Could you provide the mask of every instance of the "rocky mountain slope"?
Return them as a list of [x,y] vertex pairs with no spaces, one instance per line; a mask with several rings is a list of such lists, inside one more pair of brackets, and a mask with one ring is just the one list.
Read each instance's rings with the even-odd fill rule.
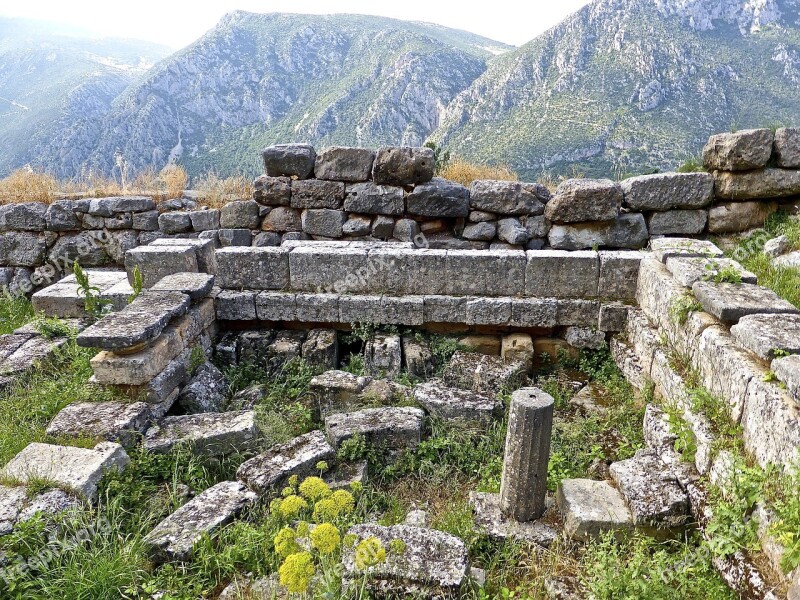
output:
[[685,159],[695,156],[710,133],[735,128],[800,124],[800,21],[798,0],[596,0],[551,30],[517,50],[498,58],[474,83],[451,103],[434,140],[474,160],[504,162],[532,178],[545,169],[566,172],[572,170],[606,175],[674,168]]
[[59,29],[44,23],[15,19],[0,18],[0,149],[0,175],[27,163],[44,164],[63,175],[72,176],[79,171],[82,162],[73,155],[74,148],[67,146],[53,147],[52,142],[62,136],[64,131],[80,132],[86,140],[95,140],[100,133],[101,118],[109,109],[114,99],[157,61],[171,53],[168,48],[140,41],[111,39],[91,39],[77,35],[66,35]]

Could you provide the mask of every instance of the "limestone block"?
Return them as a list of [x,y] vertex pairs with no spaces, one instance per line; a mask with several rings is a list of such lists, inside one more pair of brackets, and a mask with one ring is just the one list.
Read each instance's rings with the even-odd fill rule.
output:
[[377,151],[372,173],[372,180],[379,185],[393,185],[402,186],[420,184],[432,180],[435,164],[433,149],[428,148],[410,147],[383,147]]
[[607,482],[582,479],[565,479],[559,485],[556,496],[556,503],[564,518],[564,531],[570,537],[580,540],[587,540],[599,537],[601,533],[608,531],[623,535],[633,528],[633,517],[621,493]]
[[800,129],[796,128],[780,128],[775,131],[773,150],[773,154],[776,160],[777,166],[783,168],[796,169],[800,168]]
[[628,213],[619,215],[616,219],[600,222],[583,222],[569,225],[561,224],[555,224],[550,228],[548,236],[549,243],[554,249],[567,250],[577,250],[601,247],[614,248],[641,249],[646,245],[649,238],[649,234],[644,216],[640,213]]
[[357,434],[363,435],[367,442],[377,447],[395,451],[412,448],[418,445],[423,437],[424,412],[420,408],[404,407],[380,407],[353,412],[332,414],[325,417],[325,428],[328,440],[334,448],[339,448],[343,442]]
[[469,250],[448,250],[447,254],[446,271],[444,278],[446,282],[445,293],[454,296],[474,295],[479,296],[522,296],[525,291],[526,257],[524,252],[515,250],[491,250],[487,251]]
[[697,299],[703,306],[704,310],[720,320],[731,323],[735,323],[744,316],[754,314],[795,314],[799,312],[796,307],[781,298],[772,290],[755,285],[743,284],[697,282],[691,287]]
[[216,296],[214,300],[217,320],[255,320],[257,317],[256,313],[255,298],[257,293],[253,291],[222,290]]
[[312,292],[361,293],[374,291],[376,267],[368,262],[369,252],[367,248],[346,246],[341,248],[309,245],[292,248],[288,256],[291,289],[301,292]]
[[708,173],[661,173],[628,178],[620,182],[625,198],[625,205],[634,210],[641,211],[645,210],[664,211],[675,209],[693,209],[706,207],[712,202],[714,189],[713,177]]
[[777,359],[772,362],[772,369],[776,375],[786,386],[787,390],[793,397],[796,403],[800,406],[800,356],[795,355]]
[[506,215],[541,215],[544,211],[544,205],[550,198],[550,194],[546,187],[537,183],[524,183],[508,181],[479,180],[472,182],[470,190],[470,205],[473,209]]
[[650,249],[655,259],[665,264],[667,259],[674,256],[715,258],[724,257],[724,252],[711,242],[706,240],[697,240],[690,238],[659,238],[650,240]]
[[460,218],[466,218],[469,213],[469,190],[462,185],[440,178],[433,178],[430,182],[417,185],[406,197],[406,209],[409,214],[437,218],[441,217]]
[[745,171],[762,168],[766,165],[771,156],[774,136],[770,129],[750,129],[729,133],[723,133],[712,135],[703,149],[703,159],[704,165],[708,170],[739,171]]
[[328,369],[335,369],[338,364],[339,354],[338,336],[336,330],[330,329],[311,329],[302,347],[302,356],[305,362],[317,368]]
[[271,177],[287,176],[305,180],[313,174],[316,157],[316,152],[312,146],[305,144],[281,144],[265,148],[262,153],[266,174]]
[[113,402],[81,402],[70,404],[60,411],[47,427],[46,434],[53,437],[86,438],[116,442],[128,448],[138,444],[150,420],[150,407],[143,402],[125,403]]
[[737,201],[718,203],[709,210],[708,229],[710,233],[736,233],[763,226],[769,216],[777,210],[777,203],[752,201],[754,202]]
[[724,172],[715,172],[715,193],[718,198],[729,200],[756,200],[774,198],[790,197],[800,194],[800,171],[794,170],[771,168],[738,173]]
[[41,264],[45,256],[46,246],[44,237],[35,233],[10,231],[0,236],[0,264],[8,266],[35,267]]
[[512,298],[493,298],[476,297],[472,298],[467,298],[466,307],[466,325],[506,325],[511,321],[512,307]]
[[509,322],[510,326],[520,327],[552,328],[558,324],[558,309],[559,303],[557,300],[549,298],[514,298],[511,303],[511,319]]
[[319,323],[336,323],[340,322],[339,302],[339,294],[324,294],[296,294],[295,301],[297,320],[302,322]]
[[255,300],[256,315],[259,320],[266,321],[297,321],[297,316],[296,295],[292,293],[264,291],[257,294]]
[[677,257],[667,258],[666,267],[677,282],[690,289],[697,281],[712,281],[723,272],[736,272],[741,278],[742,283],[754,284],[758,283],[756,275],[745,269],[736,261],[726,258]]
[[299,209],[305,209],[309,208],[318,209],[341,209],[345,194],[345,184],[340,182],[315,179],[295,181],[291,187],[291,207]]
[[47,206],[39,202],[26,202],[24,203],[12,203],[0,205],[0,232],[15,231],[33,231],[40,232],[46,230],[46,220]]
[[648,228],[650,236],[663,235],[696,235],[701,233],[705,228],[708,221],[708,210],[671,210],[666,212],[656,212],[651,214],[647,220]]
[[749,384],[741,422],[746,450],[752,454],[760,466],[764,467],[769,463],[789,467],[795,459],[800,445],[800,407],[788,392],[773,382],[766,382],[759,378],[753,378]]
[[739,323],[731,328],[731,333],[736,341],[743,347],[749,350],[764,360],[769,361],[777,356],[787,353],[792,354],[800,354],[800,315],[767,315],[762,314],[746,316],[740,319]]
[[639,270],[641,261],[646,257],[646,253],[634,251],[602,251],[598,252],[600,264],[598,295],[602,298],[621,300],[632,300],[636,298],[636,291],[638,283]]
[[242,453],[256,449],[261,441],[261,433],[257,427],[255,411],[250,410],[218,413],[208,413],[165,417],[160,423],[148,429],[144,437],[143,446],[147,452],[167,453],[178,447],[185,447],[194,454],[202,456],[219,456],[238,453]]
[[435,295],[427,295],[423,297],[423,314],[425,323],[466,323],[466,306],[468,298],[464,297],[445,296]]
[[560,184],[545,208],[545,216],[554,223],[570,223],[594,221],[612,221],[618,217],[623,200],[623,193],[619,184],[606,179],[570,179]]
[[230,247],[217,250],[217,284],[223,288],[237,289],[280,290],[289,286],[289,251],[282,247]]
[[259,203],[266,206],[289,206],[291,195],[291,178],[283,176],[273,177],[262,175],[255,179],[253,198]]
[[323,149],[317,154],[314,169],[315,177],[322,180],[328,180],[352,182],[362,182],[370,179],[376,155],[376,151],[365,148],[357,148],[332,146]]
[[525,295],[537,297],[570,298],[596,298],[598,294],[599,276],[599,260],[597,252],[589,251],[570,252],[558,250],[527,251],[527,264],[525,272]]
[[198,272],[199,268],[196,253],[190,246],[154,246],[141,246],[128,251],[125,256],[125,266],[128,273],[129,282],[133,283],[133,273],[136,266],[140,270],[144,287],[149,288],[167,275],[184,272]]

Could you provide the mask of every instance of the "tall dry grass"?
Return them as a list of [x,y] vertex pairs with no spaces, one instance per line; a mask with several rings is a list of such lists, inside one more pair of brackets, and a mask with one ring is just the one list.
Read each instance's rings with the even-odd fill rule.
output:
[[468,187],[476,180],[495,180],[518,181],[518,176],[513,170],[506,166],[500,165],[495,166],[475,164],[460,158],[452,158],[441,171],[440,175],[444,178],[461,184]]
[[38,172],[28,168],[22,168],[13,172],[8,176],[0,180],[0,204],[37,201],[49,204],[55,200],[59,191],[59,182],[49,174]]
[[253,184],[251,180],[242,175],[237,175],[225,178],[219,177],[216,173],[210,172],[194,181],[194,189],[199,193],[203,203],[211,208],[219,208],[228,202],[252,198],[253,192]]

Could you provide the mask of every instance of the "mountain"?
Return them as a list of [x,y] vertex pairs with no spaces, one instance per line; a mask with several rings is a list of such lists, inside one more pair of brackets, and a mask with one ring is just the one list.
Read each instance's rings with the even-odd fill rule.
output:
[[88,139],[99,135],[98,125],[115,98],[156,62],[170,53],[168,48],[144,42],[115,39],[95,39],[50,23],[17,19],[0,18],[0,145],[4,150],[0,155],[0,175],[27,163],[44,164],[63,175],[75,175],[81,166],[68,147],[53,147],[53,140],[59,139],[65,130],[82,130]]
[[256,14],[238,11],[226,15],[218,25],[193,44],[162,61],[117,97],[105,114],[83,120],[78,127],[66,127],[52,141],[53,153],[41,155],[41,166],[65,175],[81,168],[111,172],[116,152],[121,152],[130,169],[137,171],[151,164],[161,167],[169,160],[179,160],[192,175],[212,170],[225,174],[241,170],[252,174],[259,171],[258,150],[271,142],[308,141],[318,145],[341,144],[374,146],[388,144],[420,145],[437,127],[446,105],[486,70],[486,60],[511,48],[476,35],[435,25],[376,17],[347,15],[314,16],[287,14]]
[[711,132],[761,126],[800,125],[800,0],[596,0],[526,45],[500,57],[450,104],[432,140],[469,159],[509,164],[529,179],[545,170],[621,176],[625,174],[658,169],[673,169],[689,157],[695,157]]

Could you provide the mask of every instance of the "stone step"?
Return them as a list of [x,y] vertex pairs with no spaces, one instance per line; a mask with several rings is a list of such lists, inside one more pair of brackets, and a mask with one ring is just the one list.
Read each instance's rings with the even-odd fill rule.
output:
[[564,519],[564,531],[569,537],[584,541],[599,537],[604,531],[610,531],[617,535],[623,535],[633,528],[633,517],[621,493],[608,482],[583,479],[564,479],[558,487],[556,498],[556,503]]
[[363,435],[367,442],[376,447],[396,451],[416,446],[423,438],[424,413],[421,409],[409,407],[381,407],[346,413],[331,414],[325,418],[325,428],[328,440],[334,448],[339,448],[344,441],[358,434]]
[[211,292],[214,284],[215,276],[205,273],[176,273],[164,277],[151,287],[151,291],[172,292],[179,292],[188,295],[193,301],[205,297]]
[[158,424],[147,430],[143,444],[145,450],[157,453],[166,453],[177,447],[188,447],[195,455],[208,456],[220,456],[240,452],[244,453],[256,449],[261,441],[261,434],[256,423],[256,415],[254,411],[237,411],[233,412],[197,414],[166,417]]
[[123,310],[105,317],[79,334],[77,341],[78,346],[111,350],[122,350],[156,339],[173,319],[186,313],[190,303],[189,296],[178,292],[145,292]]
[[86,437],[93,439],[117,442],[127,448],[134,446],[141,440],[141,436],[147,428],[151,417],[151,410],[148,404],[141,402],[126,403],[125,402],[93,402],[73,403],[62,409],[50,423],[46,430],[47,435],[57,437],[77,438]]
[[24,483],[35,480],[45,480],[74,491],[90,500],[96,499],[97,485],[104,474],[111,469],[124,469],[129,461],[129,457],[121,445],[111,442],[101,442],[91,449],[47,444],[34,442],[30,444],[12,459],[2,470],[2,476]]
[[503,404],[495,395],[478,393],[470,390],[464,390],[447,386],[441,380],[432,380],[414,387],[414,399],[431,414],[447,420],[458,420],[470,423],[477,423],[487,427],[495,419],[501,417],[503,412]]
[[772,362],[772,369],[780,380],[786,384],[787,389],[797,404],[800,405],[800,355],[794,355],[777,359]]
[[687,238],[659,238],[650,240],[650,249],[654,257],[661,262],[665,264],[670,257],[689,257],[712,258],[720,258],[724,256],[724,252],[718,247],[710,241]]
[[205,534],[209,534],[218,528],[230,522],[240,513],[255,502],[257,494],[248,490],[241,482],[222,482],[206,490],[188,502],[163,521],[144,538],[153,559],[159,562],[168,560],[187,561],[191,559],[194,545]]
[[681,285],[690,288],[698,281],[707,281],[712,280],[724,270],[736,273],[740,277],[742,283],[757,284],[758,280],[755,274],[745,269],[737,262],[727,258],[680,257],[669,257],[666,261],[666,268]]
[[[69,275],[58,282],[34,293],[31,299],[35,310],[49,316],[65,319],[70,318],[82,318],[87,316],[85,309],[85,296],[77,282],[75,275]],[[126,279],[126,272],[92,269],[86,269],[85,273],[89,280],[90,285],[99,289],[99,295],[104,298],[104,293]]]
[[693,292],[705,311],[717,318],[728,323],[737,323],[742,317],[755,314],[796,314],[800,312],[797,308],[787,301],[781,298],[772,290],[755,285],[743,284],[696,282],[692,287]]
[[800,315],[749,315],[740,319],[738,323],[731,328],[731,333],[736,341],[743,347],[751,351],[764,360],[770,361],[777,356],[785,353],[794,354],[800,354]]

